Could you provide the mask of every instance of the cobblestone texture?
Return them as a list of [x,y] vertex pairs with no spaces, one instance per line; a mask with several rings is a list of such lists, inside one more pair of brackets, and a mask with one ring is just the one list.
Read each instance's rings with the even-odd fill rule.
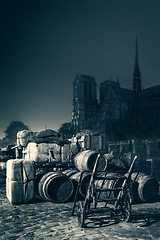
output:
[[98,218],[94,216],[87,222],[87,228],[81,229],[76,216],[71,216],[71,212],[73,203],[57,204],[49,202],[37,202],[33,204],[14,205],[10,204],[5,195],[5,186],[0,186],[0,240],[14,240],[18,239],[25,240],[42,240],[46,239],[65,240],[84,240],[88,239],[95,240],[99,239],[116,240],[155,240],[160,239],[160,202],[143,204],[136,205],[132,206],[132,220],[130,223],[122,222],[116,222],[116,220],[103,215]]

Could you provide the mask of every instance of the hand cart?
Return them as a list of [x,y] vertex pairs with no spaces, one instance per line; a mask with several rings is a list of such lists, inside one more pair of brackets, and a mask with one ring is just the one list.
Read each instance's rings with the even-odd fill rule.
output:
[[[98,171],[98,165],[100,157],[100,154],[98,154],[91,176],[86,196],[84,201],[78,201],[78,189],[81,185],[81,181],[84,171],[82,172],[75,196],[74,202],[72,210],[72,216],[77,208],[77,215],[79,223],[81,227],[85,227],[85,220],[94,214],[102,214],[108,212],[110,217],[120,217],[121,220],[129,221],[131,216],[131,198],[130,194],[131,182],[131,176],[133,169],[137,156],[135,156],[131,164],[127,173],[122,175],[116,173],[111,176],[105,171]],[[106,194],[107,198],[101,198],[101,193]],[[110,181],[110,185],[106,187],[106,181]],[[97,187],[97,182],[99,181],[101,186]],[[120,181],[120,186],[116,186],[118,181]],[[108,207],[109,204],[113,207]],[[102,207],[102,203],[105,205]],[[98,203],[100,205],[98,208]]]

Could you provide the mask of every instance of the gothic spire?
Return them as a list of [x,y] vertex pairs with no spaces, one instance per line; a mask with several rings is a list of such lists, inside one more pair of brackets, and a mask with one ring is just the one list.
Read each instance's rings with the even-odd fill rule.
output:
[[139,66],[138,57],[138,48],[137,37],[136,35],[136,39],[135,52],[135,61],[133,75],[133,91],[136,96],[137,96],[141,93],[142,89],[141,84],[141,75]]

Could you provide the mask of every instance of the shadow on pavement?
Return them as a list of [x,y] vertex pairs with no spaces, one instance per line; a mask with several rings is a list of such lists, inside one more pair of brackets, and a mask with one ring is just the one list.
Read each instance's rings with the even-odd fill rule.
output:
[[113,218],[106,216],[102,216],[98,217],[100,216],[96,217],[97,216],[93,217],[93,216],[86,219],[84,227],[87,228],[100,228],[109,226],[117,224],[121,222],[121,220],[117,218]]
[[[119,218],[107,216],[98,216],[92,217],[94,216],[86,218],[84,227],[87,228],[97,228],[108,227],[113,225],[118,224],[123,221]],[[127,224],[136,223],[141,227],[145,227],[150,226],[157,223],[158,222],[160,222],[160,214],[146,213],[137,213],[131,216],[131,220],[128,223],[124,221]]]
[[142,223],[141,227],[146,227],[154,224],[160,221],[160,214],[152,213],[140,213],[142,214],[138,214],[132,215],[131,222],[132,223]]

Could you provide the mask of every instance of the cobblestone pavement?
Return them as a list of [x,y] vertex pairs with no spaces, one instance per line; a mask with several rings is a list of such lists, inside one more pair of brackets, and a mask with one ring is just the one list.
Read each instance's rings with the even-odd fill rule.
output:
[[160,239],[160,202],[143,204],[136,205],[132,206],[132,219],[130,223],[122,222],[116,222],[116,220],[103,215],[98,220],[94,217],[90,220],[86,228],[80,228],[76,216],[71,216],[71,212],[73,203],[57,204],[49,202],[37,202],[33,204],[11,205],[5,195],[5,186],[0,186],[0,239],[5,240],[13,240],[17,239],[30,240],[44,240],[42,239],[69,240],[71,239],[76,240],[96,239],[119,240],[125,240],[127,239],[140,240],[144,239],[149,240],[153,239],[154,240]]

